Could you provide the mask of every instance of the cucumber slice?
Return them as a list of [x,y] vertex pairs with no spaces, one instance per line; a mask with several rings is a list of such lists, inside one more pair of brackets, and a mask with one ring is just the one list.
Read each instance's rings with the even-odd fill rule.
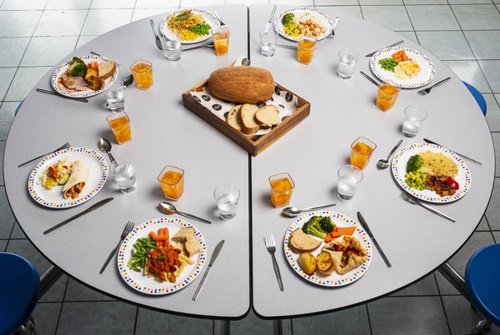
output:
[[66,184],[70,176],[69,174],[65,174],[59,181],[58,183],[59,185],[63,185]]

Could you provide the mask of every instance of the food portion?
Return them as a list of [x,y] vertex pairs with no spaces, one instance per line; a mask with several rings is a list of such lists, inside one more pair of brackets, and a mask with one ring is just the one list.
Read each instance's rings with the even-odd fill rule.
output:
[[307,37],[320,38],[326,31],[325,27],[311,12],[305,12],[300,14],[288,13],[284,15],[282,19],[283,29],[284,33],[289,36],[294,37],[306,36]]
[[64,160],[59,160],[54,164],[48,167],[46,171],[40,175],[40,182],[43,187],[48,190],[52,190],[56,186],[60,185],[64,185],[68,182],[73,166],[74,162],[66,158]]
[[184,41],[192,41],[196,40],[200,37],[204,36],[209,35],[212,27],[206,23],[204,18],[200,15],[196,14],[191,10],[188,9],[183,11],[176,15],[173,15],[168,19],[167,24],[168,28],[174,32],[175,32],[179,40]]
[[75,92],[91,90],[96,91],[101,90],[104,85],[106,80],[113,76],[116,70],[116,63],[111,61],[107,62],[99,62],[95,61],[87,64],[81,59],[78,57],[73,57],[69,65],[68,70],[60,75],[58,79],[58,85],[60,89],[69,92]]
[[415,77],[419,74],[421,69],[418,63],[407,56],[405,51],[406,50],[402,49],[392,54],[393,56],[382,59],[381,58],[378,62],[382,68],[387,71],[394,72],[397,78],[402,79],[407,79]]
[[69,178],[65,184],[62,191],[65,199],[77,199],[83,190],[87,182],[88,176],[89,178],[90,169],[88,166],[79,161],[75,161],[72,168]]
[[331,254],[335,270],[338,274],[342,275],[362,265],[368,258],[368,254],[361,244],[361,242],[355,237],[351,235],[343,235],[326,244],[322,249],[322,250]]

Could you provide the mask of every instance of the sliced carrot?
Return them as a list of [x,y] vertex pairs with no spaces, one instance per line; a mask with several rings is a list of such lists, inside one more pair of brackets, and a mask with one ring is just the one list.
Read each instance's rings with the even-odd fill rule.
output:
[[153,231],[152,230],[149,234],[149,237],[153,240],[155,241],[156,239],[157,241],[158,235]]

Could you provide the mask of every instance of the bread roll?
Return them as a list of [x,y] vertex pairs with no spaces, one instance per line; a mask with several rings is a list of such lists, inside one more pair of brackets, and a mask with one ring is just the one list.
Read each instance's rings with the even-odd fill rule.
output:
[[289,246],[293,249],[298,252],[311,252],[318,248],[322,243],[322,241],[311,237],[302,231],[302,229],[298,228],[291,235],[289,242]]

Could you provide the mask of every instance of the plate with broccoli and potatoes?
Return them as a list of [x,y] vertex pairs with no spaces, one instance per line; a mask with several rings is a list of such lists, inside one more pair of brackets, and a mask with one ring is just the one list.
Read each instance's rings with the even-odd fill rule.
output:
[[106,57],[94,55],[84,55],[86,56],[73,57],[57,67],[51,78],[51,84],[55,91],[62,95],[72,98],[81,98],[94,96],[101,93],[114,84],[118,76],[118,66],[114,61]]

